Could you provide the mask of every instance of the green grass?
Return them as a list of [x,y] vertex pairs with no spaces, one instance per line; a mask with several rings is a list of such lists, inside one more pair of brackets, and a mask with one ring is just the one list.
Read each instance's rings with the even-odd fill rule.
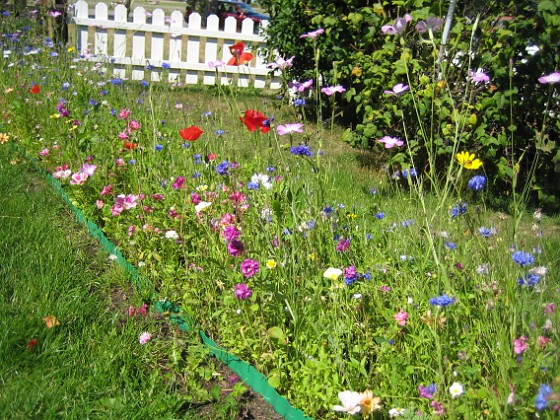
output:
[[[76,224],[47,185],[31,174],[26,164],[10,165],[6,147],[0,149],[0,235],[0,332],[0,418],[176,418],[182,416],[180,404],[185,399],[171,389],[168,380],[160,374],[157,364],[159,351],[154,351],[155,343],[139,346],[138,337],[143,330],[154,331],[157,326],[153,319],[127,318],[126,311],[127,305],[141,303],[133,299],[134,293],[120,269],[106,261],[106,255],[98,254],[95,244],[82,227]],[[49,330],[42,318],[53,314],[61,323]],[[33,349],[28,349],[28,342],[34,339],[38,342]]]

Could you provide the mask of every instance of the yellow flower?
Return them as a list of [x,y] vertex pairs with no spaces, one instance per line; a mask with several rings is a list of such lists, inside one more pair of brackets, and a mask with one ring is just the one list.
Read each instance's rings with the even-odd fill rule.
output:
[[346,217],[348,220],[352,220],[356,218],[358,216],[355,213],[349,212],[347,214],[346,212]]
[[476,158],[474,154],[470,154],[469,152],[464,151],[459,153],[456,156],[458,163],[466,168],[466,169],[473,170],[480,168],[482,165],[482,161]]
[[0,144],[3,144],[9,141],[9,135],[4,133],[0,133]]
[[61,115],[60,113],[57,113],[53,114],[49,117],[52,119],[58,119],[62,116]]
[[342,270],[336,268],[330,267],[323,273],[323,277],[333,280],[336,280],[341,274],[342,276]]
[[274,260],[270,259],[268,260],[267,260],[266,264],[267,268],[272,269],[274,269],[277,265],[277,264]]
[[356,77],[360,77],[362,75],[362,71],[359,67],[355,66],[356,67],[353,67],[351,74]]
[[13,92],[15,90],[12,88],[7,88],[9,89],[5,89],[4,93],[8,94],[9,93]]
[[369,390],[365,390],[361,395],[361,400],[359,404],[361,408],[360,412],[364,417],[374,411],[379,410],[382,408],[381,402],[381,398],[373,396],[373,392]]
[[73,52],[76,50],[72,47],[69,47],[67,50],[69,53]]

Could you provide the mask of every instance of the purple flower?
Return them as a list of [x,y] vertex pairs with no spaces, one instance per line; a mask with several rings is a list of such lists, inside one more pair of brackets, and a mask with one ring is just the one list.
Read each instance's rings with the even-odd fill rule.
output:
[[217,173],[223,176],[228,175],[229,161],[225,160],[224,161],[217,165],[216,170]]
[[346,239],[340,239],[337,245],[336,250],[337,252],[341,252],[346,250],[349,248],[350,244],[350,240]]
[[298,145],[300,146],[295,146],[290,149],[290,151],[293,155],[298,156],[313,156],[313,154],[309,146],[305,145]]
[[378,142],[383,143],[387,149],[391,148],[395,146],[402,146],[404,143],[404,141],[400,139],[388,136],[384,136],[384,137],[378,140]]
[[330,96],[338,92],[338,93],[342,93],[346,91],[346,90],[343,86],[337,85],[339,86],[334,86],[324,87],[320,90],[328,96]]
[[304,82],[292,82],[288,83],[288,87],[296,89],[300,93],[311,87],[313,84],[313,79],[310,79]]
[[412,17],[407,13],[404,18],[399,17],[395,21],[393,25],[386,25],[382,26],[381,30],[383,34],[388,35],[396,35],[394,34],[402,35],[406,28],[407,23],[411,21]]
[[474,175],[468,182],[468,187],[473,191],[480,191],[485,185],[487,180],[485,176],[481,175]]
[[471,71],[467,72],[472,81],[476,84],[482,82],[488,82],[490,81],[490,77],[485,73],[481,70],[479,69],[475,74]]
[[350,266],[346,268],[345,268],[343,272],[345,282],[347,286],[349,286],[355,282],[358,278],[358,274],[356,270],[355,266]]
[[432,16],[427,18],[426,21],[420,21],[415,27],[417,31],[417,32],[421,34],[426,32],[431,31],[433,32],[438,30],[444,22],[444,19]]
[[235,294],[238,299],[242,300],[250,298],[252,296],[252,292],[250,288],[244,283],[240,283],[235,285]]
[[535,408],[538,410],[543,410],[547,408],[548,406],[548,398],[551,393],[552,393],[552,387],[546,384],[542,384],[539,389],[538,393],[535,399]]
[[227,241],[231,241],[234,239],[238,239],[241,233],[236,226],[232,225],[228,225],[223,229],[222,233],[222,237]]
[[440,296],[432,298],[429,299],[429,303],[432,305],[436,306],[445,307],[455,302],[455,298],[452,298],[445,294]]
[[288,134],[297,133],[302,133],[304,132],[303,128],[304,124],[300,123],[293,123],[289,124],[279,125],[277,127],[277,132],[280,136]]
[[172,185],[173,188],[176,189],[176,190],[181,188],[185,181],[185,178],[181,176],[179,176]]
[[544,84],[552,84],[559,83],[560,81],[560,72],[555,72],[548,75],[543,76],[538,79],[539,83]]
[[492,227],[489,228],[485,227],[480,227],[478,230],[481,236],[486,237],[484,238],[489,238],[495,235],[496,233],[496,228]]
[[436,391],[436,384],[432,383],[427,387],[421,386],[423,385],[418,386],[418,390],[421,398],[433,399],[433,397]]
[[80,171],[81,172],[89,177],[93,176],[97,168],[97,165],[87,164],[89,163],[84,163],[81,168]]
[[283,70],[289,68],[293,66],[293,61],[295,58],[295,56],[292,56],[292,57],[287,60],[286,60],[282,57],[278,57],[276,61],[272,63],[267,64],[267,67],[271,68],[273,70],[279,69]]
[[237,257],[242,255],[244,251],[244,246],[242,242],[238,239],[233,238],[235,239],[230,240],[227,245],[228,253],[232,256]]
[[259,263],[256,261],[251,259],[247,259],[242,262],[241,262],[240,266],[242,274],[247,278],[249,278],[257,274],[259,270]]
[[300,38],[307,38],[314,39],[325,32],[323,28],[319,28],[319,29],[301,35]]
[[394,85],[391,90],[385,90],[384,93],[390,95],[396,96],[400,96],[405,92],[409,90],[410,88],[409,86],[402,83],[397,83],[399,84]]

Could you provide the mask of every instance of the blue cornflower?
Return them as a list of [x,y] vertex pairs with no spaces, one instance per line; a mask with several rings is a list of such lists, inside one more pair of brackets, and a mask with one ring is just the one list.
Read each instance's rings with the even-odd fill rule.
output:
[[368,234],[365,235],[366,240],[371,240],[373,239],[373,235],[368,233]]
[[143,81],[142,79],[141,84],[143,87],[147,87],[149,86],[149,82],[148,82],[144,80]]
[[493,227],[489,228],[485,227],[480,227],[478,230],[481,236],[488,238],[495,235],[496,233],[496,229]]
[[266,168],[267,172],[275,172],[276,170],[277,169],[273,166],[269,166]]
[[316,226],[316,220],[311,220],[305,223],[305,228],[308,230],[314,229]]
[[10,15],[11,14],[7,11],[2,11],[2,16],[5,17],[9,17]]
[[363,272],[362,277],[367,280],[371,280],[372,278],[372,274],[368,272],[369,273],[364,273]]
[[107,95],[109,92],[106,90],[102,90],[101,92],[100,90],[100,95],[103,96]]
[[113,117],[116,116],[117,112],[116,109],[112,108],[110,111],[110,113]]
[[283,234],[287,236],[291,235],[292,233],[292,231],[290,229],[286,228],[283,229]]
[[161,144],[157,144],[156,143],[155,150],[160,151],[164,149],[164,146]]
[[546,384],[541,384],[537,395],[535,398],[535,408],[538,410],[543,410],[547,408],[548,407],[548,403],[547,399],[550,394],[552,393],[552,387]]
[[199,154],[195,154],[194,156],[193,154],[194,163],[196,164],[200,164],[201,162],[201,155]]
[[453,206],[450,212],[451,217],[454,219],[461,215],[465,214],[467,210],[467,203],[463,202],[457,205]]
[[294,106],[297,107],[302,107],[306,105],[306,100],[302,98],[298,98],[294,100]]
[[123,81],[122,79],[118,78],[114,78],[110,80],[113,85],[122,85]]
[[150,64],[149,64],[147,65],[146,66],[146,70],[151,71],[154,69],[154,66]]
[[170,64],[166,62],[163,62],[162,64],[162,68],[164,69],[168,69],[170,68]]
[[370,194],[375,195],[379,194],[378,193],[378,191],[375,187],[371,187],[369,190]]
[[59,55],[58,52],[53,52],[55,51],[49,53],[51,54],[48,54],[52,57],[57,57]]
[[457,247],[455,243],[449,242],[445,242],[444,244],[448,249],[453,250],[457,248],[455,247]]
[[408,219],[401,222],[401,224],[402,227],[407,227],[411,226],[414,222],[414,220],[412,219]]
[[70,85],[71,84],[67,82],[63,82],[65,83],[62,83],[62,90],[65,91],[69,89]]
[[220,136],[224,134],[226,132],[223,130],[219,129],[218,128],[215,132],[216,135]]
[[[185,143],[182,143],[182,148],[183,148],[187,149],[191,147],[191,144],[187,142],[183,142]],[[197,162],[200,163],[200,162],[201,161]]]
[[254,190],[259,189],[260,185],[258,182],[254,182],[250,181],[249,183],[248,181],[247,188],[250,190]]
[[130,159],[128,163],[131,165],[135,165],[136,164],[136,160],[134,159]]
[[290,148],[290,151],[293,155],[298,156],[313,156],[313,154],[309,146],[305,145],[301,145]]
[[385,213],[383,212],[379,212],[374,216],[378,219],[383,219],[385,217]]
[[194,178],[195,179],[200,177],[201,175],[201,173],[196,171],[195,171],[192,176],[192,178]]
[[455,302],[455,298],[451,298],[446,294],[440,296],[432,298],[429,299],[429,303],[432,305],[436,306],[445,307]]
[[530,287],[534,286],[540,281],[541,277],[542,276],[532,273],[530,273],[526,275],[526,276],[518,278],[518,285],[521,286]]
[[523,267],[531,265],[534,261],[534,256],[531,254],[526,252],[520,251],[517,251],[513,252],[512,257],[513,261]]
[[415,168],[413,168],[407,169],[409,168],[402,170],[402,176],[406,179],[410,174],[410,177],[415,177],[417,176],[417,172],[416,172]]
[[216,169],[217,173],[224,176],[228,174],[227,172],[229,167],[229,161],[225,160],[224,161],[217,165]]
[[210,111],[206,111],[204,112],[203,112],[202,116],[207,118],[212,116],[212,112]]
[[321,215],[325,217],[330,217],[334,211],[334,210],[331,206],[327,206],[321,211]]
[[479,191],[483,189],[486,183],[486,177],[482,175],[474,175],[468,182],[468,187],[473,191]]
[[95,100],[95,99],[91,99],[90,98],[89,103],[91,106],[95,106],[98,105],[98,101]]

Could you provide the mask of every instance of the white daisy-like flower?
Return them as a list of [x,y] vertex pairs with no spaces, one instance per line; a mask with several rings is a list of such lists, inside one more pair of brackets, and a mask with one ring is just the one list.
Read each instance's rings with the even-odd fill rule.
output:
[[362,399],[362,394],[358,392],[351,391],[347,391],[338,392],[338,396],[342,404],[333,406],[333,410],[340,412],[345,412],[352,415],[357,414],[361,409],[360,403]]
[[458,397],[464,393],[464,386],[457,382],[454,382],[449,389],[449,391],[452,397],[454,398]]

